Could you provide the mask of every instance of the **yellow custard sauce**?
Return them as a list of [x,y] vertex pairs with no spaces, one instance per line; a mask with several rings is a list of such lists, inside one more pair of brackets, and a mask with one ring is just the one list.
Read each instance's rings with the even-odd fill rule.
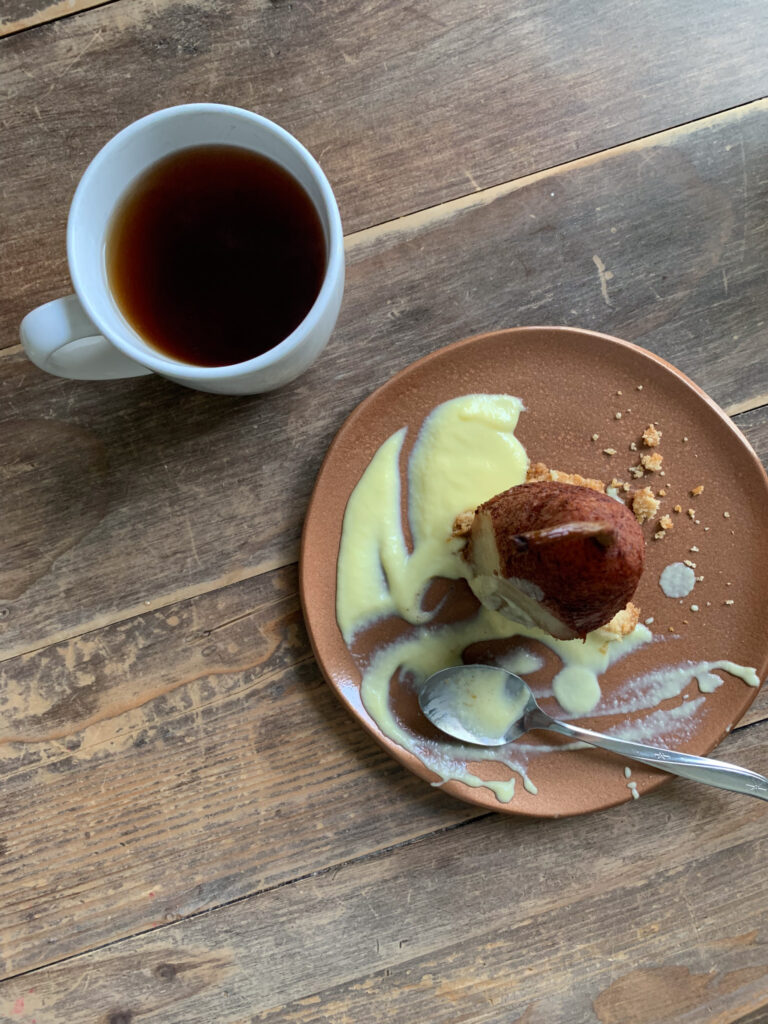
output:
[[[503,741],[511,728],[519,723],[526,710],[529,695],[524,689],[516,690],[510,689],[509,682],[516,682],[504,670],[475,665],[467,665],[461,668],[453,668],[449,677],[441,682],[440,697],[446,698],[450,721],[458,731],[496,743]],[[449,730],[453,734],[454,728]]]
[[[396,432],[379,447],[350,497],[345,512],[337,570],[337,619],[347,645],[355,652],[355,637],[376,622],[395,616],[412,627],[400,637],[358,660],[362,671],[360,698],[365,711],[387,737],[413,753],[444,782],[452,778],[473,787],[486,786],[504,803],[514,797],[516,774],[530,793],[537,790],[528,773],[538,753],[554,750],[520,740],[502,747],[480,748],[449,740],[430,740],[406,727],[393,711],[390,695],[391,680],[400,677],[416,690],[433,672],[462,662],[462,653],[471,643],[519,637],[523,644],[498,664],[523,676],[541,667],[541,658],[525,647],[524,640],[538,641],[556,655],[562,664],[548,690],[537,692],[536,697],[555,697],[566,717],[650,711],[611,734],[659,741],[686,722],[692,722],[706,697],[699,696],[670,709],[659,709],[660,702],[681,694],[695,676],[703,695],[721,681],[712,671],[722,669],[752,685],[760,685],[755,671],[724,661],[672,666],[627,682],[607,703],[603,701],[599,679],[608,667],[655,639],[645,624],[624,637],[597,629],[584,640],[561,641],[533,626],[520,625],[483,606],[469,620],[437,624],[438,609],[426,610],[421,602],[433,578],[467,579],[470,571],[460,553],[465,541],[450,536],[456,515],[525,480],[528,458],[514,431],[524,408],[521,399],[506,395],[472,394],[455,398],[436,407],[424,421],[408,458],[406,506],[411,545],[406,540],[402,513],[401,474],[406,427]],[[485,781],[469,770],[468,763],[494,760],[510,769],[510,777],[502,781]],[[557,747],[572,750],[576,743]]]

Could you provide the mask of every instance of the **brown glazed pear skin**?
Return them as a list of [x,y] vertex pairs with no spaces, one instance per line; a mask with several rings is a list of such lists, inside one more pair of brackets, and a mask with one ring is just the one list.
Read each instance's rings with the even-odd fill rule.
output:
[[492,498],[477,508],[463,555],[473,568],[471,585],[482,602],[511,618],[539,626],[560,639],[582,638],[589,632],[609,622],[631,600],[643,571],[645,544],[642,531],[633,513],[622,503],[605,494],[574,484],[546,481],[521,484]]

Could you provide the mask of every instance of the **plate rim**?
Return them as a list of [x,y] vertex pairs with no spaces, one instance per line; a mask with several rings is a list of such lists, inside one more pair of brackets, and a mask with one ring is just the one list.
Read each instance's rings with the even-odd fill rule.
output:
[[[601,812],[633,800],[631,792],[606,802],[597,808],[586,808],[564,813],[516,808],[497,799],[488,787],[480,787],[480,792],[490,796],[479,799],[478,790],[454,779],[443,783],[435,782],[435,773],[418,758],[384,735],[369,716],[361,716],[343,691],[343,687],[327,673],[316,646],[314,632],[310,625],[311,614],[306,593],[305,555],[309,524],[318,501],[320,485],[339,441],[365,413],[383,389],[420,370],[423,365],[434,358],[483,341],[542,333],[580,336],[632,351],[656,364],[676,378],[701,399],[742,445],[756,468],[768,501],[768,473],[748,439],[723,409],[694,381],[672,363],[638,344],[612,335],[586,328],[543,324],[503,328],[467,336],[425,354],[395,372],[357,403],[344,419],[329,443],[315,479],[303,522],[299,548],[299,598],[312,652],[321,675],[346,710],[386,753],[404,768],[457,799],[485,810],[523,818],[551,820]],[[643,793],[649,793],[675,777],[659,770],[658,775],[643,786]],[[762,665],[758,667],[761,684],[754,688],[742,714],[751,706],[762,688],[764,671],[768,666],[768,649]],[[709,754],[731,730],[734,724],[726,724],[714,742],[703,750]],[[335,626],[342,643],[346,645],[334,616]],[[334,566],[339,558],[335,551]]]

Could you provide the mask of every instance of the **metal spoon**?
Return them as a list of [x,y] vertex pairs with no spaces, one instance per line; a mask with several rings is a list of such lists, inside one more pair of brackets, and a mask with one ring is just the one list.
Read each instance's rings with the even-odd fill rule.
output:
[[529,687],[519,676],[496,667],[484,665],[450,667],[433,674],[425,682],[418,695],[420,705],[427,718],[442,731],[463,741],[482,746],[498,746],[511,742],[530,730],[546,729],[698,782],[768,800],[768,779],[756,773],[722,761],[619,739],[552,718],[539,707]]

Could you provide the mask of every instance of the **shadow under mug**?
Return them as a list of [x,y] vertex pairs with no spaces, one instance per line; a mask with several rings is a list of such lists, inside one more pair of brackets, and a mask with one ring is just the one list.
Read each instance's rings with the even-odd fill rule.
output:
[[[67,231],[68,262],[75,293],[40,306],[24,317],[20,329],[21,345],[32,362],[51,374],[72,379],[95,380],[126,378],[154,372],[190,388],[221,394],[252,394],[275,389],[291,381],[309,367],[327,344],[338,317],[344,286],[344,251],[342,227],[337,203],[323,171],[305,147],[280,126],[257,114],[235,107],[208,103],[177,106],[155,112],[126,127],[101,149],[86,170],[76,190],[69,212]],[[326,239],[326,271],[318,296],[305,318],[284,340],[259,356],[237,364],[211,367],[195,366],[168,357],[144,341],[124,317],[110,292],[105,257],[106,241],[112,215],[127,190],[144,171],[164,157],[179,150],[200,145],[231,145],[251,149],[279,164],[303,186],[318,212]]]

